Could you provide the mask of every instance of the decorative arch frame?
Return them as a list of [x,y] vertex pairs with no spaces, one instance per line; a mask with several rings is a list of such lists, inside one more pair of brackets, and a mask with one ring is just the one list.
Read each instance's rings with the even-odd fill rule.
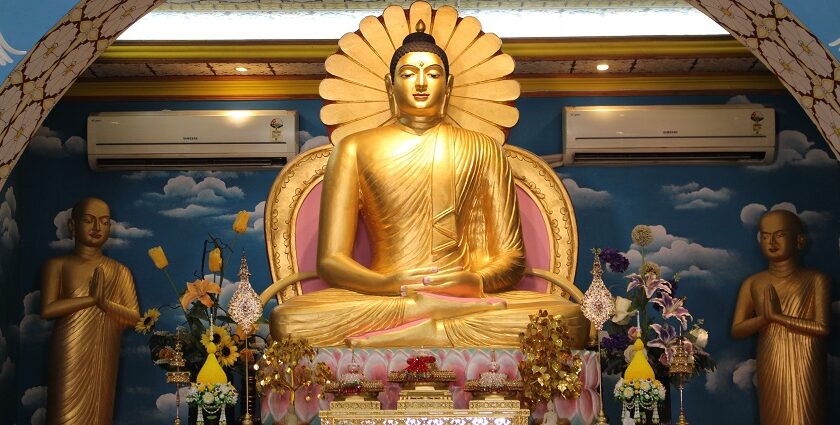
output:
[[[128,27],[165,0],[82,0],[46,33],[9,75],[0,88],[0,188],[2,188],[29,141],[48,114],[81,73]],[[840,63],[827,51],[813,34],[778,0],[686,0],[692,5],[710,17],[751,50],[779,79],[796,99],[818,128],[836,156],[840,155]]]

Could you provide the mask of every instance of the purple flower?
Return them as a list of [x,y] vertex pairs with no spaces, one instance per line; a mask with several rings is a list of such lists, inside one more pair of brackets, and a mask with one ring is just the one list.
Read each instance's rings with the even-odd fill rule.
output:
[[629,265],[629,260],[617,250],[612,248],[603,248],[599,255],[599,259],[608,265],[610,271],[618,273],[623,273]]
[[623,334],[611,335],[602,339],[602,347],[606,350],[611,352],[615,351],[622,352],[630,345],[631,341],[626,335],[622,333]]
[[651,299],[651,302],[661,307],[662,311],[662,318],[667,319],[673,317],[680,321],[683,329],[687,329],[687,320],[692,317],[688,310],[683,305],[685,298],[677,298],[673,297],[668,293],[664,291],[660,293],[660,297]]
[[647,343],[647,347],[660,348],[665,351],[665,359],[667,363],[663,362],[660,358],[660,362],[666,366],[670,365],[670,362],[674,352],[674,345],[678,342],[676,329],[669,325],[651,324],[650,326],[657,335],[657,338],[652,340]]
[[626,276],[630,281],[627,288],[627,292],[628,292],[637,287],[643,287],[647,298],[650,299],[656,292],[660,290],[663,292],[671,293],[670,283],[664,279],[658,278],[654,273],[647,273],[644,278],[636,273]]

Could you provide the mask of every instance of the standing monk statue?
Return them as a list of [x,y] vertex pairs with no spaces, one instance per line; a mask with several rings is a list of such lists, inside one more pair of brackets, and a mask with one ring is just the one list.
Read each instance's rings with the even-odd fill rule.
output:
[[[557,295],[515,289],[525,270],[525,254],[514,180],[501,144],[485,134],[447,124],[443,121],[453,81],[446,54],[425,31],[424,21],[419,21],[415,32],[408,34],[390,59],[390,72],[384,79],[396,122],[352,134],[336,143],[326,168],[322,192],[317,261],[317,273],[331,288],[291,298],[271,311],[271,332],[275,340],[285,333],[306,338],[315,346],[350,345],[360,347],[518,347],[520,332],[524,331],[531,315],[542,309],[563,317],[577,349],[586,343],[590,326],[577,304]],[[360,211],[368,228],[373,258],[370,267],[362,266],[352,256]]]
[[768,269],[748,277],[741,286],[732,325],[732,335],[736,338],[744,338],[758,332],[756,363],[761,425],[821,425],[826,423],[826,365],[827,359],[826,340],[829,334],[830,300],[830,278],[819,271],[802,268],[799,263],[799,254],[805,243],[805,235],[802,223],[796,214],[782,210],[775,210],[764,214],[759,223],[759,242],[763,255],[769,260]]
[[109,237],[111,221],[109,207],[104,201],[94,198],[85,198],[74,205],[68,226],[75,241],[74,253],[48,260],[43,267],[41,296],[42,304],[41,314],[44,319],[56,319],[50,343],[50,359],[47,412],[47,424],[111,425],[117,378],[121,333],[140,319],[139,308],[132,275],[125,266],[103,255],[102,247]]

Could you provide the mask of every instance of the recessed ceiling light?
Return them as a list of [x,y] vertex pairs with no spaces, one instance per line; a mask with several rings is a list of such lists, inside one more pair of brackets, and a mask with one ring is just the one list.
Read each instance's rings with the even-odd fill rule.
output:
[[596,69],[599,71],[605,71],[609,69],[609,65],[605,63],[601,63],[596,65]]
[[239,72],[247,72],[248,70],[248,68],[239,66],[241,67],[236,67],[235,70]]

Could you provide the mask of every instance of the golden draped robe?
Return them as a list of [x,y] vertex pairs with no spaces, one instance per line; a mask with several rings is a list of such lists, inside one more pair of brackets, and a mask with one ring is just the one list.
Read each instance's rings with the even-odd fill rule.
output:
[[[460,299],[466,303],[506,303],[505,309],[470,313],[438,319],[436,325],[443,328],[453,347],[519,346],[518,336],[529,321],[529,316],[543,309],[564,317],[577,346],[583,347],[590,325],[581,314],[579,306],[559,296],[512,289],[522,277],[524,270],[524,252],[515,187],[510,169],[501,146],[483,134],[442,124],[400,143],[379,143],[384,138],[395,135],[403,139],[410,133],[399,124],[358,133],[336,145],[331,161],[354,161],[358,182],[359,206],[370,235],[372,254],[371,270],[384,275],[401,271],[433,266],[441,270],[460,268],[480,274],[487,299]],[[416,301],[410,296],[378,296],[335,287],[288,299],[271,313],[272,331],[306,338],[315,346],[343,346],[347,337],[396,328],[423,317],[406,317],[407,305]],[[325,208],[330,208],[329,200],[322,198],[322,232]]]
[[[827,359],[826,336],[814,335],[818,326],[827,326],[817,312],[819,303],[828,303],[829,281],[826,275],[811,270],[801,269],[781,284],[773,285],[778,295],[782,314],[791,318],[789,325],[802,328],[798,330],[779,323],[771,323],[759,333],[756,358],[757,390],[759,395],[760,419],[762,425],[821,425],[826,423],[826,365]],[[820,310],[827,311],[829,306],[825,305]]]
[[[121,335],[124,329],[134,324],[129,315],[124,313],[130,310],[136,313],[139,309],[132,275],[125,266],[107,257],[102,257],[101,265],[105,277],[102,289],[106,298],[114,307],[109,314],[96,306],[87,307],[59,318],[55,321],[50,343],[50,358],[47,415],[47,424],[52,425],[64,424],[81,425],[110,425],[113,421],[113,410],[120,352]],[[59,292],[60,300],[89,296],[89,282],[61,282]]]

